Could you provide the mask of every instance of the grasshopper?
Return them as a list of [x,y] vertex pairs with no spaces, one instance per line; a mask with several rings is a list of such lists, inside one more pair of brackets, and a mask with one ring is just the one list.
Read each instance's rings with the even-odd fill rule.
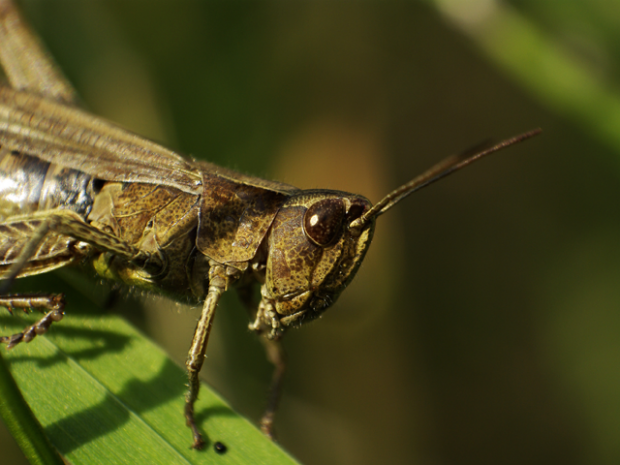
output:
[[[0,337],[9,349],[44,333],[64,316],[65,301],[62,295],[6,295],[12,280],[76,264],[88,263],[102,277],[181,300],[203,304],[186,362],[189,381],[184,414],[193,436],[192,448],[199,449],[205,444],[194,417],[194,405],[199,393],[199,374],[204,361],[210,330],[221,294],[234,286],[253,316],[250,328],[263,338],[269,360],[275,366],[267,408],[260,424],[262,431],[273,439],[273,423],[285,367],[284,354],[279,341],[286,330],[317,318],[332,305],[357,272],[371,242],[377,218],[412,193],[492,153],[538,134],[541,130],[533,130],[485,148],[450,157],[387,195],[375,205],[361,195],[329,190],[301,190],[288,185],[252,177],[202,161],[191,160],[80,109],[76,93],[45,52],[10,0],[0,0],[0,60],[9,83],[0,85],[0,277],[5,280],[0,292],[0,305],[8,308],[37,308],[47,312],[39,321],[14,335]],[[252,302],[254,286],[260,285],[260,303]]]

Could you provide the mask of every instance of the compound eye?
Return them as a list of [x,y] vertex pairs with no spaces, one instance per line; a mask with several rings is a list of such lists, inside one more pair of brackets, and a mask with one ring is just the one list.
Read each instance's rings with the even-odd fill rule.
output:
[[344,202],[340,199],[325,199],[317,202],[308,208],[304,216],[304,230],[307,236],[316,244],[323,247],[330,245],[338,238],[342,230],[342,226],[345,215],[345,209]]

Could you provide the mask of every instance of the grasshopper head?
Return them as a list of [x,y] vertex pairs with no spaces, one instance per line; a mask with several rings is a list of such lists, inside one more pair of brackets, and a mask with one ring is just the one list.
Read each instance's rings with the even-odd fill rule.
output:
[[283,329],[290,326],[297,326],[318,316],[334,302],[356,273],[371,241],[375,223],[374,219],[356,227],[350,225],[371,208],[371,203],[362,196],[333,191],[306,191],[289,199],[280,209],[274,220],[268,240],[268,254],[266,268],[266,281],[262,291],[263,297],[259,317],[266,326],[274,328],[274,318],[278,320],[275,325]]
[[268,240],[268,252],[265,283],[254,329],[261,331],[271,329],[270,336],[275,338],[287,327],[296,326],[317,317],[334,302],[354,276],[358,269],[371,241],[377,217],[384,213],[412,193],[462,168],[487,155],[541,133],[539,128],[503,141],[494,145],[487,144],[446,159],[404,185],[394,190],[373,206],[364,197],[335,191],[305,191],[289,199],[275,217]]

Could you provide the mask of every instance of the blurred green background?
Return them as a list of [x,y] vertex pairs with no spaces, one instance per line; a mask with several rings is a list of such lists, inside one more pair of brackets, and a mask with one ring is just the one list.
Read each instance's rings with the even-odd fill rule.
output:
[[[356,280],[323,319],[284,338],[291,366],[277,423],[279,442],[304,464],[550,464],[617,464],[620,459],[620,215],[614,206],[620,197],[620,4],[606,1],[496,1],[492,0],[255,2],[27,0],[21,6],[91,111],[193,156],[304,188],[323,187],[362,193],[374,201],[444,157],[491,137],[503,138],[540,126],[545,134],[469,168],[412,197],[379,220],[375,241]],[[247,317],[231,294],[220,309],[203,374],[239,411],[256,421],[260,417],[271,372],[257,340],[247,329]],[[142,299],[145,310],[125,313],[182,363],[198,313],[155,299]],[[2,463],[19,464],[21,455],[0,423]]]

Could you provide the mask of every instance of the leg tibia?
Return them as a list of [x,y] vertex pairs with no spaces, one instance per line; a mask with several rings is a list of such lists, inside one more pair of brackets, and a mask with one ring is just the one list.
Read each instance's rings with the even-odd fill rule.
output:
[[37,336],[45,333],[53,323],[61,320],[64,316],[64,297],[61,293],[51,295],[26,295],[4,296],[0,297],[0,306],[6,307],[9,312],[16,308],[21,308],[25,310],[32,308],[37,308],[50,310],[45,316],[19,333],[14,334],[10,336],[4,336],[0,337],[0,343],[6,343],[8,350],[21,342],[29,342]]

